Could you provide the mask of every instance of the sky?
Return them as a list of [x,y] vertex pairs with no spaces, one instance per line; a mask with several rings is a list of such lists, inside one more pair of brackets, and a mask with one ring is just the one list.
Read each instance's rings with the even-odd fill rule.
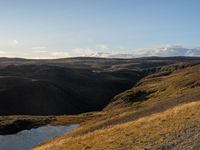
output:
[[90,57],[125,58],[129,58],[155,56],[200,56],[200,8],[200,0],[110,0],[0,0],[0,57],[16,57],[32,59],[46,59],[63,58],[83,56]]

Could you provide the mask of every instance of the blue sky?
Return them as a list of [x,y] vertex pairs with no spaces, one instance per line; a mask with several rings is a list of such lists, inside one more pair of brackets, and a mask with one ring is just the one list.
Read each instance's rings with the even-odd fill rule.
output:
[[82,56],[105,57],[119,57],[125,58],[155,56],[200,56],[200,29],[199,31],[200,23],[200,1],[196,0],[134,0],[2,0],[0,4],[0,57],[44,58],[58,58]]

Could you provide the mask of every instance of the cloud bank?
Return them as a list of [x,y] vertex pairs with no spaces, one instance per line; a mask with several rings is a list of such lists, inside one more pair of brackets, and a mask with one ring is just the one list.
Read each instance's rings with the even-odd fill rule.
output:
[[143,49],[138,49],[130,51],[122,52],[112,51],[112,53],[98,52],[88,53],[83,56],[87,57],[98,57],[115,58],[131,58],[142,57],[157,56],[161,57],[174,56],[200,56],[200,47],[186,48],[179,45],[168,45],[164,46],[158,46],[153,48]]
[[68,53],[64,52],[52,52],[51,55],[57,57],[57,58],[64,57],[62,58],[66,57],[69,57],[70,55]]
[[106,45],[97,45],[97,46],[101,47],[102,50],[110,50],[112,48]]

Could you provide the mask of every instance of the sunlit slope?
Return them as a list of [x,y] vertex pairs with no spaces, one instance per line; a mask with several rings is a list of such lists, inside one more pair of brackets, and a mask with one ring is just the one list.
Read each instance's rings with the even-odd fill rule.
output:
[[200,65],[195,66],[182,69],[171,72],[172,71],[165,71],[150,75],[144,78],[137,83],[133,88],[122,93],[116,96],[112,99],[110,103],[104,110],[114,109],[132,105],[132,107],[137,108],[139,108],[150,105],[165,101],[168,101],[177,98],[182,98],[182,99],[189,94],[192,96],[196,94],[194,93],[200,91]]
[[142,150],[146,148],[151,149],[160,149],[164,148],[173,149],[184,149],[188,148],[192,149],[196,149],[200,148],[199,138],[200,138],[199,132],[200,128],[200,117],[199,119],[200,111],[200,102],[194,102],[179,106],[178,106],[161,113],[158,113],[132,121],[122,124],[110,126],[104,129],[100,129],[90,133],[80,136],[75,135],[83,128],[82,126],[74,130],[70,133],[52,139],[48,141],[42,143],[33,150],[45,150],[49,149],[53,150],[68,149],[72,150],[75,149],[138,149],[142,149]]
[[184,149],[188,148],[193,149],[200,149],[200,140],[199,142],[200,120],[199,116],[200,114],[200,88],[199,83],[200,79],[199,75],[200,71],[200,65],[197,65],[174,71],[166,71],[148,76],[139,81],[135,87],[114,97],[108,106],[101,112],[93,112],[86,114],[89,116],[96,116],[94,120],[91,120],[82,124],[76,129],[69,133],[49,140],[41,143],[34,149],[104,149],[163,149],[163,148],[170,149]]

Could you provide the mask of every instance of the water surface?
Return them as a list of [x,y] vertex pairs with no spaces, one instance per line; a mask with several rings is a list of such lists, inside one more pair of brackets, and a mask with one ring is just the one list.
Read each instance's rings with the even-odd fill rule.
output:
[[37,128],[38,129],[24,130],[23,131],[16,133],[18,134],[6,135],[0,135],[0,150],[26,150],[32,147],[36,146],[41,142],[54,137],[57,136],[61,135],[70,131],[78,126],[78,124],[72,124],[74,125],[66,126],[51,126],[49,125]]

